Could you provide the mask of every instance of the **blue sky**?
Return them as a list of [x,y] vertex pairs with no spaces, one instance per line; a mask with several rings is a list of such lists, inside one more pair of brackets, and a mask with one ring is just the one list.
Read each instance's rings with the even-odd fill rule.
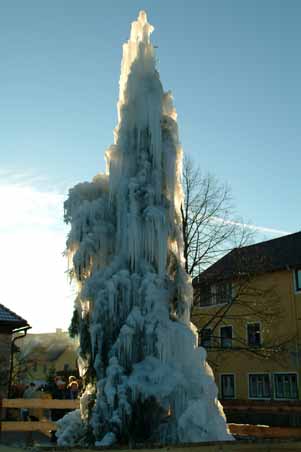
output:
[[[259,228],[288,232],[300,231],[300,132],[301,100],[300,79],[301,5],[299,1],[262,0],[244,1],[238,0],[160,1],[54,0],[45,3],[38,0],[2,0],[0,20],[0,125],[0,195],[2,206],[0,245],[2,249],[2,302],[26,317],[36,331],[66,327],[72,308],[72,292],[67,284],[64,272],[66,266],[62,256],[66,231],[62,221],[62,204],[67,188],[80,181],[89,180],[95,173],[104,169],[103,151],[113,142],[113,129],[117,122],[116,107],[122,44],[129,36],[130,22],[136,18],[140,9],[146,9],[150,21],[155,27],[153,42],[157,47],[158,66],[165,91],[171,89],[174,95],[183,147],[205,171],[213,173],[218,179],[231,185],[237,214]],[[260,239],[277,237],[278,233],[263,230]]]

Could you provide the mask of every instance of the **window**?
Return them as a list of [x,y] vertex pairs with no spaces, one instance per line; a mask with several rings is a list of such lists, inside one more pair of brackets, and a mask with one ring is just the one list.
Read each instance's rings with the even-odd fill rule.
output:
[[252,347],[260,347],[261,345],[261,338],[260,323],[258,322],[254,322],[256,323],[251,323],[247,324],[247,344]]
[[294,271],[295,281],[295,288],[296,292],[301,292],[301,269],[297,269]]
[[204,286],[200,289],[200,306],[207,306],[226,303],[230,303],[232,299],[232,287],[231,283],[222,281],[215,284],[208,285]]
[[212,347],[212,332],[211,328],[205,328],[201,330],[200,345],[206,349]]
[[298,394],[297,375],[293,373],[288,374],[274,374],[274,383],[275,399],[298,399]]
[[249,377],[249,398],[270,398],[271,396],[270,379],[269,374],[250,374]]
[[208,285],[206,285],[201,288],[199,293],[200,299],[200,306],[209,306],[214,304],[214,300],[212,296],[211,289],[212,286]]
[[227,282],[220,282],[211,286],[211,294],[212,304],[216,304],[229,303],[231,302],[232,294],[231,286],[232,285]]
[[221,377],[221,398],[224,399],[234,399],[235,397],[234,379],[234,375],[232,374],[222,374]]
[[232,326],[224,326],[220,328],[221,347],[224,348],[231,348],[232,346],[232,336],[233,338],[232,331]]

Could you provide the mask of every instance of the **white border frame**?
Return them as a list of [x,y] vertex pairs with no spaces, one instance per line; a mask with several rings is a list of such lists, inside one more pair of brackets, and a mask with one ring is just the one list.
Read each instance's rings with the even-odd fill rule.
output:
[[[224,324],[219,327],[219,345],[222,351],[223,350],[229,350],[233,349],[234,331],[233,325],[231,324]],[[230,347],[222,347],[222,344],[221,329],[226,327],[231,327],[232,331],[232,346]]]
[[[233,372],[224,372],[219,374],[219,380],[220,396],[219,398],[223,399],[221,400],[235,400],[237,399],[236,386],[236,374]],[[222,378],[220,377],[224,376],[225,374],[225,376],[230,375],[234,377],[233,379],[234,385],[234,397],[232,398],[226,398],[224,399],[222,396]]]
[[301,289],[299,290],[297,289],[296,278],[296,273],[297,271],[301,271],[301,268],[296,268],[292,270],[293,284],[293,288],[295,296],[296,295],[301,295]]
[[[247,375],[247,381],[248,395],[248,399],[251,400],[273,400],[273,383],[271,377],[271,373],[269,372],[258,372],[254,371],[252,372],[248,372]],[[250,375],[268,375],[270,380],[270,385],[271,393],[270,397],[250,397],[250,386],[249,381]]]
[[[273,389],[273,399],[279,401],[285,401],[300,400],[299,378],[299,374],[297,371],[279,372],[276,371],[271,373]],[[297,392],[298,396],[296,399],[292,398],[282,398],[276,397],[276,386],[274,382],[274,375],[290,375],[288,374],[292,374],[296,375],[297,379]]]
[[[247,321],[245,324],[245,330],[246,344],[248,348],[260,349],[263,345],[263,334],[262,321],[260,320],[255,320],[253,321]],[[248,337],[248,325],[254,324],[257,323],[260,325],[260,345],[258,346],[253,346],[249,344]]]

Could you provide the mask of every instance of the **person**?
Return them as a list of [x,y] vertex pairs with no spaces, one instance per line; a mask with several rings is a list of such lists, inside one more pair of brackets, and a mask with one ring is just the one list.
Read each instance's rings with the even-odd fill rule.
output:
[[23,394],[23,398],[30,399],[35,398],[36,386],[34,382],[31,382],[27,388],[25,390]]
[[[51,410],[47,409],[41,407],[39,408],[34,409],[32,415],[34,415],[36,419],[37,420],[41,420],[46,419],[50,420],[51,416]],[[35,393],[35,398],[40,399],[51,399],[52,397],[50,393],[46,390],[45,386],[41,385],[37,390]]]
[[[62,379],[61,377],[57,376],[56,376],[52,385],[51,384],[50,392],[53,399],[66,399],[66,384]],[[54,409],[52,410],[51,411],[51,417],[53,421],[56,421],[62,417],[66,414],[66,410],[60,409]]]
[[73,400],[77,399],[79,391],[79,386],[77,380],[75,376],[69,376],[69,379],[67,388],[67,392],[68,398]]
[[[36,397],[36,386],[34,382],[31,382],[27,388],[25,390],[23,394],[23,398],[26,399],[32,399]],[[32,411],[31,411],[27,408],[21,408],[21,417],[23,421],[28,421],[29,419],[34,420],[30,418],[33,416],[32,415]]]

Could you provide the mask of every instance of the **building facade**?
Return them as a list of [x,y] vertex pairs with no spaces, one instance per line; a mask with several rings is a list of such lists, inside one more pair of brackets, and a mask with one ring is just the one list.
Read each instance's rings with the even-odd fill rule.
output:
[[267,400],[300,400],[301,384],[301,232],[284,237],[233,250],[197,277],[194,281],[194,305],[192,319],[199,329],[199,342],[207,351],[207,358],[214,371],[220,399]]
[[8,396],[8,394],[12,376],[12,363],[15,344],[16,340],[21,336],[23,336],[30,327],[27,321],[0,303],[0,398],[4,398]]
[[58,329],[54,332],[48,333],[43,333],[29,334],[19,342],[19,353],[16,354],[15,365],[16,383],[28,384],[32,381],[38,383],[43,384],[47,382],[51,376],[58,375],[66,376],[78,374],[77,359],[77,351],[78,343],[77,339],[70,338],[68,333]]

